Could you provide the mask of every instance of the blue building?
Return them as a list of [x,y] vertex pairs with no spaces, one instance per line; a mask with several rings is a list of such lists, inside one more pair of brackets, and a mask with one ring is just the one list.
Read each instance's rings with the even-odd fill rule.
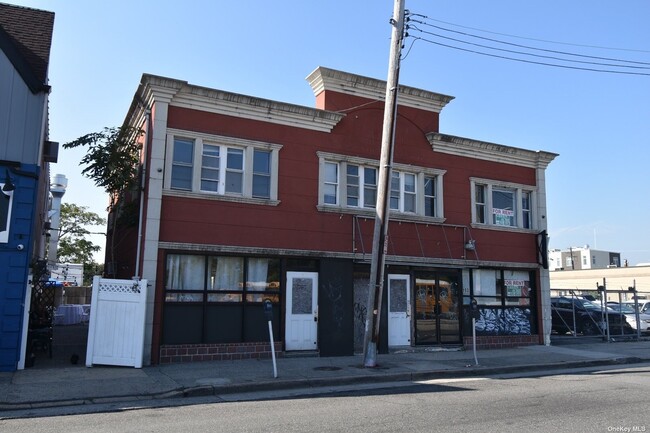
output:
[[46,269],[46,246],[48,230],[49,174],[49,163],[57,161],[58,144],[49,141],[48,132],[48,67],[54,19],[54,14],[50,12],[0,3],[0,371],[13,371],[24,367],[29,332],[29,306],[33,287],[31,275],[43,273]]

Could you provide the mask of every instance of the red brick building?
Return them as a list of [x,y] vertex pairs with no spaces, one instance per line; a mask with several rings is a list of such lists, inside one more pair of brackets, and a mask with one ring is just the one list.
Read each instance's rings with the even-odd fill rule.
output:
[[[386,82],[320,67],[307,76],[316,97],[316,108],[300,106],[196,86],[187,82],[144,74],[125,123],[145,130],[142,159],[143,191],[130,206],[141,215],[109,235],[107,261],[114,277],[140,276],[151,282],[147,339],[152,363],[267,356],[270,348],[262,301],[272,300],[274,337],[279,351],[312,351],[323,356],[348,355],[361,352],[368,288]],[[403,346],[461,345],[472,332],[467,310],[471,297],[477,298],[482,314],[476,325],[481,344],[508,345],[544,343],[549,274],[540,263],[545,254],[546,204],[545,169],[557,154],[527,150],[439,133],[439,113],[453,97],[400,85],[394,159],[391,177],[389,238],[380,351]]]

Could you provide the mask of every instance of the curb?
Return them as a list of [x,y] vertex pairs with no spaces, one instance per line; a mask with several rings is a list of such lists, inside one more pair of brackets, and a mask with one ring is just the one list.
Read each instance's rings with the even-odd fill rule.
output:
[[305,388],[313,388],[360,384],[416,381],[437,379],[471,377],[500,374],[580,368],[613,365],[625,365],[641,363],[650,361],[650,359],[637,357],[623,357],[619,358],[574,361],[567,361],[544,364],[529,364],[514,366],[490,367],[472,366],[466,370],[458,369],[392,373],[379,375],[347,376],[328,378],[297,379],[237,384],[215,385],[205,385],[189,387],[183,387],[159,393],[132,395],[121,395],[60,400],[51,400],[15,403],[0,403],[0,413],[4,411],[36,409],[136,401],[173,399],[214,396],[229,394]]

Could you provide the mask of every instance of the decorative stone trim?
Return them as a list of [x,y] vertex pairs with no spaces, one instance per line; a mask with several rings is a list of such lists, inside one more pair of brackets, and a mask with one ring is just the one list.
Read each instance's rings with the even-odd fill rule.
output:
[[[207,344],[162,345],[160,349],[160,364],[179,363],[189,362],[212,361],[251,359],[262,359],[271,358],[272,355],[270,343],[258,342],[250,343]],[[275,342],[275,348],[276,356],[283,357],[282,346],[282,342]]]

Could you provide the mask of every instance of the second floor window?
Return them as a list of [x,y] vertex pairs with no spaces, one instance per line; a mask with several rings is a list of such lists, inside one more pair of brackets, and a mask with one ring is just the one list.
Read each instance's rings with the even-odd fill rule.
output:
[[[376,208],[379,174],[378,161],[355,157],[318,152],[320,160],[319,210],[328,211],[348,209],[353,212]],[[442,219],[442,177],[445,171],[396,163],[391,174],[391,180],[387,197],[391,211],[418,216]]]
[[192,190],[192,184],[193,159],[194,149],[194,141],[186,139],[175,139],[174,141],[173,158],[171,176],[171,184],[172,188],[187,190]]
[[376,205],[377,183],[377,168],[365,167],[352,164],[347,164],[347,206],[354,207],[359,207],[374,208]]
[[473,212],[472,219],[474,223],[494,226],[527,229],[533,229],[533,217],[532,213],[534,196],[532,189],[525,189],[530,187],[512,184],[501,184],[484,180],[472,179],[471,184],[473,201],[472,206]]
[[390,203],[390,209],[402,212],[411,213],[416,213],[416,176],[411,173],[405,173],[397,171],[392,171],[391,180]]
[[278,156],[281,146],[255,142],[227,137],[189,138],[170,136],[169,143],[172,160],[168,162],[171,175],[165,185],[168,189],[246,198],[277,200]]

